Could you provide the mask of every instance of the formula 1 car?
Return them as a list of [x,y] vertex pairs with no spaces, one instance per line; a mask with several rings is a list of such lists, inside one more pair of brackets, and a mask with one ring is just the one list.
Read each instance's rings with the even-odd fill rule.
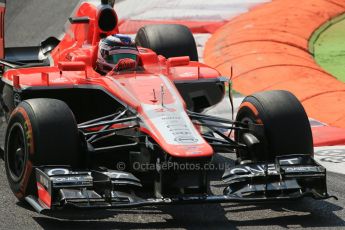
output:
[[[269,91],[247,96],[242,103],[235,120],[206,115],[202,111],[219,103],[228,95],[225,86],[230,81],[213,68],[199,62],[194,38],[188,28],[180,25],[150,25],[140,29],[135,40],[140,52],[140,68],[132,71],[111,71],[105,76],[94,70],[99,39],[118,33],[118,19],[113,3],[106,0],[81,2],[69,20],[69,26],[61,40],[52,37],[45,40],[37,47],[24,47],[4,48],[4,26],[5,0],[0,0],[1,28],[0,34],[1,96],[4,140],[1,144],[9,184],[15,196],[21,201],[26,201],[39,212],[67,207],[88,208],[111,208],[196,203],[253,202],[292,200],[308,197],[327,200],[326,169],[314,162],[312,134],[307,116],[302,106],[295,96],[286,91]],[[215,154],[220,152],[236,154],[236,165],[223,171],[224,191],[222,195],[211,195],[209,181],[209,167]]]

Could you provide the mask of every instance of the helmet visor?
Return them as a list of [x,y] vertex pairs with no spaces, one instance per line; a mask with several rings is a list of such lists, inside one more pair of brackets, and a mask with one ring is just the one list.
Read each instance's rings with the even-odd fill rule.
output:
[[106,57],[106,61],[110,64],[116,64],[122,59],[127,59],[127,58],[131,59],[135,61],[137,61],[137,56],[136,54],[128,53],[118,53],[120,54],[116,54],[110,55]]

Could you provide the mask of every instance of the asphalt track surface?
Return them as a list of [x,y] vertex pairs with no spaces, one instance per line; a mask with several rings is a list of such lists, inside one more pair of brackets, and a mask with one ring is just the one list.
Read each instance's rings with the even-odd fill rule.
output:
[[[136,209],[114,210],[100,210],[88,211],[70,210],[56,213],[52,216],[46,216],[36,213],[26,204],[18,203],[9,188],[5,174],[4,163],[0,160],[0,229],[250,229],[254,228],[258,229],[305,228],[332,229],[337,228],[342,230],[345,226],[345,190],[344,175],[329,173],[327,180],[330,194],[337,196],[339,200],[316,201],[308,199],[299,202],[287,203],[277,203],[256,205],[242,204],[206,205],[158,207],[149,207]],[[64,23],[64,19],[59,17],[67,16],[72,8],[71,4],[77,1],[65,0],[10,0],[8,6],[8,18],[15,21],[7,20],[7,25],[15,25],[16,28],[8,28],[7,41],[11,45],[34,45],[51,33],[59,36],[61,25],[56,22]],[[232,157],[228,155],[217,155],[215,162],[224,162],[233,163]],[[219,181],[213,180],[212,185],[212,192],[219,194],[223,191]],[[32,23],[29,18],[39,17],[39,22]],[[222,110],[228,105],[224,102],[218,109]],[[221,172],[215,172],[214,176],[221,175]],[[40,15],[33,9],[39,9]],[[13,9],[14,6],[21,8]],[[46,13],[47,9],[51,12]]]

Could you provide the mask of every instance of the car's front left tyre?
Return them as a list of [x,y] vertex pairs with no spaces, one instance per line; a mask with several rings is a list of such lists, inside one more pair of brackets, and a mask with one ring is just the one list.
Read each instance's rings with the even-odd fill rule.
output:
[[[250,123],[259,125],[263,127],[263,133],[253,133],[260,141],[260,145],[259,152],[253,153],[255,154],[249,157],[247,151],[239,150],[237,152],[238,162],[249,160],[254,161],[274,161],[277,156],[292,154],[303,154],[312,156],[314,152],[313,147],[313,138],[309,120],[305,111],[302,105],[296,97],[291,92],[279,90],[270,91],[260,92],[246,97],[243,101],[237,114],[236,121],[249,124]],[[235,138],[237,142],[243,143],[243,132],[237,130],[235,133]]]
[[7,177],[12,191],[19,200],[24,200],[27,195],[34,195],[37,191],[35,180],[35,167],[46,165],[70,165],[77,168],[81,163],[80,154],[80,143],[76,120],[72,112],[66,104],[62,101],[51,99],[32,99],[21,102],[11,114],[6,132],[4,159]]

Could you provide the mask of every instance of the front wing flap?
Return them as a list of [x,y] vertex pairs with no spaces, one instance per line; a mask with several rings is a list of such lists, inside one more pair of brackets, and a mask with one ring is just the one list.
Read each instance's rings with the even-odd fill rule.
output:
[[225,171],[223,179],[226,185],[223,195],[196,194],[192,195],[177,195],[172,197],[160,198],[142,198],[136,195],[136,191],[142,187],[140,180],[130,173],[119,171],[110,170],[90,171],[73,171],[70,167],[64,166],[44,167],[36,168],[36,176],[37,180],[38,196],[29,196],[25,199],[39,212],[47,211],[65,207],[88,208],[120,208],[157,205],[178,204],[211,203],[242,202],[246,203],[253,202],[260,202],[290,200],[300,199],[304,197],[311,197],[315,199],[326,199],[331,197],[327,194],[326,179],[326,170],[315,162],[310,156],[304,155],[279,156],[273,164],[250,164],[238,165]]
[[274,163],[245,164],[236,166],[226,171],[223,176],[223,181],[229,186],[224,190],[224,194],[231,195],[237,195],[241,197],[251,199],[251,198],[288,197],[298,197],[304,194],[308,194],[316,199],[325,199],[330,197],[327,192],[326,177],[326,169],[317,163],[313,158],[308,155],[285,155],[276,157],[276,159]]

